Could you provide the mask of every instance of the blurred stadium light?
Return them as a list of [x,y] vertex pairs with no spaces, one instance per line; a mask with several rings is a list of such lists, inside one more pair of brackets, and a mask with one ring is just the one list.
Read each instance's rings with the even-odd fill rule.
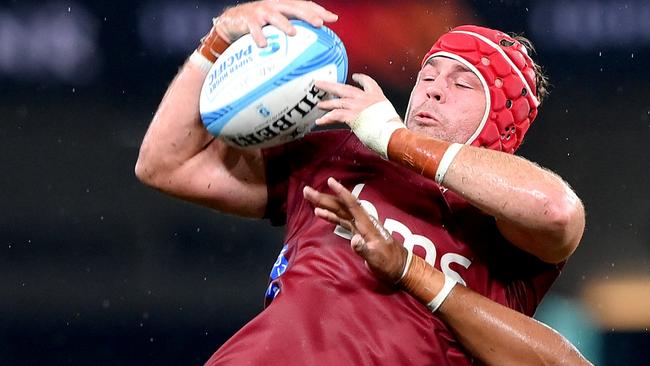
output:
[[[9,177],[0,181],[0,273],[0,365],[41,364],[45,354],[51,364],[201,364],[215,348],[261,308],[268,271],[276,257],[282,234],[261,222],[242,221],[164,197],[139,185],[132,173],[140,140],[168,83],[210,25],[210,18],[235,1],[182,0],[93,2],[89,1],[13,1],[0,4],[0,134],[3,163]],[[349,50],[351,71],[365,72],[378,79],[398,108],[406,105],[415,70],[435,36],[453,25],[469,22],[527,34],[538,46],[538,57],[551,75],[553,91],[521,152],[526,157],[556,171],[574,187],[584,201],[588,212],[586,236],[548,297],[551,306],[554,293],[565,296],[542,318],[565,333],[594,331],[568,316],[582,308],[592,310],[604,348],[599,354],[604,365],[646,365],[649,355],[647,320],[647,285],[622,293],[607,284],[623,271],[650,278],[650,205],[646,188],[650,186],[650,100],[648,67],[650,55],[650,2],[641,0],[453,1],[329,0],[320,2],[343,16],[334,26]],[[624,326],[634,311],[644,321]],[[576,337],[577,346],[588,345]]]
[[22,7],[16,10],[0,9],[0,77],[38,81],[58,80],[73,84],[83,84],[91,81],[100,69],[101,58],[98,52],[100,46],[97,41],[97,19],[82,6],[73,2],[59,2]]
[[175,1],[150,1],[140,8],[138,15],[138,35],[145,49],[160,57],[172,54],[186,56],[196,45],[205,33],[205,29],[209,27],[212,17],[219,13],[220,6],[191,6],[186,3]]
[[556,0],[554,1],[536,1],[532,7],[530,20],[530,28],[533,36],[539,44],[543,44],[545,48],[568,51],[575,50],[596,50],[606,48],[619,48],[633,46],[650,46],[650,2],[642,0],[623,1],[613,0],[582,0],[578,1]]

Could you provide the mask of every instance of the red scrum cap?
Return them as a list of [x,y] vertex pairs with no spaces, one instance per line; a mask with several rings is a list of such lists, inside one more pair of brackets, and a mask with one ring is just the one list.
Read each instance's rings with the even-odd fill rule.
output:
[[470,69],[479,77],[486,95],[486,110],[479,126],[466,143],[476,146],[481,146],[496,150],[512,153],[521,145],[525,133],[536,116],[539,103],[537,96],[534,64],[523,45],[505,33],[487,28],[469,25],[457,27],[440,37],[423,59],[422,66],[433,57],[442,56],[457,60]]

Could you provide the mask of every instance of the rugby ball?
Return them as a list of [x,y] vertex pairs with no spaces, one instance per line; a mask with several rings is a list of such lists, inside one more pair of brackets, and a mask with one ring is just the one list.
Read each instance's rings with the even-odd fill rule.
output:
[[200,114],[204,125],[210,133],[225,140],[228,144],[243,148],[259,148],[275,146],[302,137],[313,128],[315,120],[326,113],[315,106],[319,101],[330,98],[328,94],[314,87],[314,80],[323,80],[345,83],[347,74],[347,55],[343,44],[337,35],[327,27],[316,28],[303,21],[291,20],[297,31],[294,36],[290,36],[273,26],[264,26],[263,32],[267,40],[267,48],[258,48],[250,35],[246,35],[231,44],[212,66],[202,87],[200,98]]

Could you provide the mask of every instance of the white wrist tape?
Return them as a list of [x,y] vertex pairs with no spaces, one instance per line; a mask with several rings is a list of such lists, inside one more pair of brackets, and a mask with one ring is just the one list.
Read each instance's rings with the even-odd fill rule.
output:
[[200,69],[206,73],[208,73],[211,68],[213,64],[213,63],[206,58],[202,54],[197,51],[194,51],[189,58],[190,63],[191,62]]
[[402,280],[406,275],[410,266],[413,257],[413,253],[411,251],[407,249],[407,256],[404,269],[397,283],[401,282]]
[[457,281],[445,274],[445,278],[443,287],[435,297],[427,305],[428,308],[432,313],[437,311],[437,310],[442,304],[449,294],[455,285],[456,285]]
[[398,114],[391,103],[387,100],[373,104],[361,112],[354,121],[350,122],[350,126],[355,134],[367,147],[381,155],[384,159],[388,159],[387,153],[388,145],[391,136],[396,130],[407,127],[402,123]]
[[464,145],[457,143],[452,143],[447,149],[443,155],[438,166],[435,176],[435,180],[438,184],[442,184],[446,173],[450,165],[460,150]]

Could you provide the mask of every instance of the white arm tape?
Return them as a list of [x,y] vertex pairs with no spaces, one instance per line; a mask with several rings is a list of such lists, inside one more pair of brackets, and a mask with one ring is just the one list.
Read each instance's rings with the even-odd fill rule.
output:
[[388,159],[387,153],[388,145],[391,136],[397,129],[406,128],[392,104],[387,100],[373,104],[361,112],[354,121],[350,122],[350,126],[355,134],[367,147],[381,155],[384,159]]
[[404,269],[397,283],[401,282],[406,275],[410,266],[413,257],[413,253],[409,250],[407,248],[407,256]]
[[191,62],[200,69],[207,74],[211,68],[213,64],[212,62],[211,62],[197,51],[194,51],[189,58],[190,63]]
[[449,294],[457,282],[452,278],[445,274],[445,278],[443,287],[439,292],[432,301],[427,304],[428,309],[433,313],[437,311]]
[[460,150],[464,145],[457,143],[453,143],[448,147],[439,163],[435,176],[435,180],[437,184],[442,184],[446,173],[449,167],[456,156]]

